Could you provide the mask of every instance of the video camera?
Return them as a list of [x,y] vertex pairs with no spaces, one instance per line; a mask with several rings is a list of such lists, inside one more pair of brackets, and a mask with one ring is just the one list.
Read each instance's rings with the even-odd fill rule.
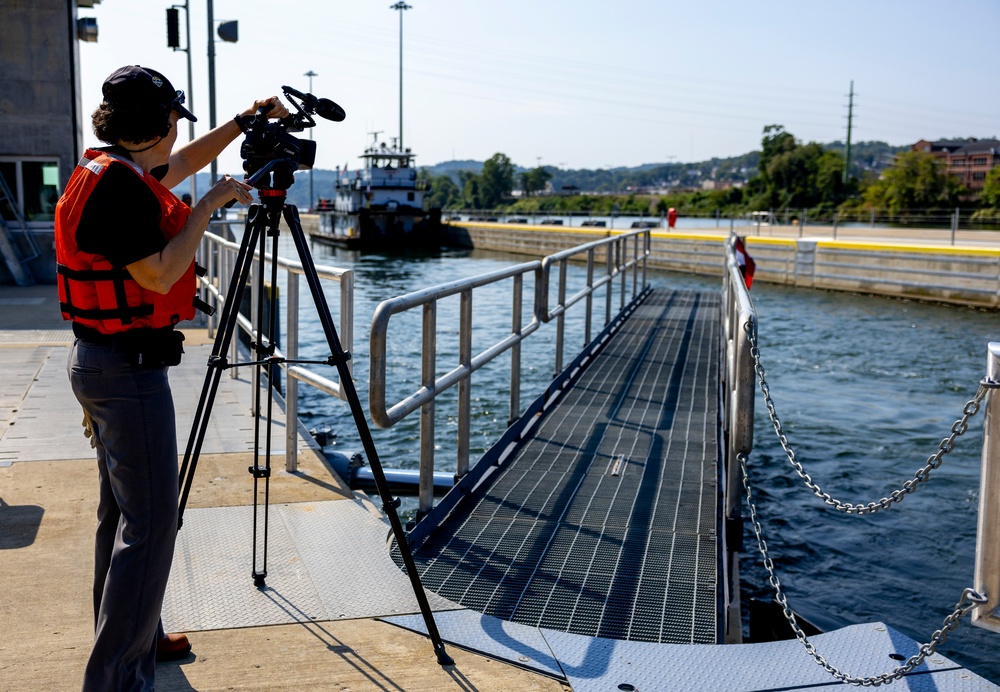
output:
[[288,86],[283,86],[282,90],[286,98],[297,111],[273,122],[268,120],[267,113],[271,108],[261,108],[255,114],[238,116],[237,121],[246,138],[242,144],[240,152],[248,182],[255,188],[282,189],[287,190],[294,181],[293,171],[300,169],[311,169],[315,163],[316,141],[297,138],[290,132],[300,132],[317,124],[312,115],[338,122],[346,117],[345,111],[331,100],[300,92]]

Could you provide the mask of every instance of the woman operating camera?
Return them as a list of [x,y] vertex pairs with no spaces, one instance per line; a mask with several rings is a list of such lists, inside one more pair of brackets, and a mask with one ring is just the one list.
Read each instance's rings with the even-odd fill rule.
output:
[[[227,175],[190,208],[171,193],[170,189],[208,164],[242,133],[234,120],[173,151],[179,118],[196,119],[184,106],[184,98],[159,71],[130,65],[112,73],[103,84],[103,101],[91,118],[95,135],[110,146],[86,150],[57,206],[55,232],[59,295],[63,318],[72,320],[75,339],[67,365],[72,388],[90,422],[100,475],[94,587],[95,639],[84,677],[83,690],[153,690],[155,660],[185,656],[191,647],[185,634],[164,635],[159,619],[177,532],[178,470],[175,417],[166,368],[181,361],[183,335],[175,327],[195,315],[194,255],[214,211],[232,200],[245,204],[253,200],[250,186]],[[288,111],[276,97],[256,101],[244,114],[268,108],[270,117],[287,117]]]

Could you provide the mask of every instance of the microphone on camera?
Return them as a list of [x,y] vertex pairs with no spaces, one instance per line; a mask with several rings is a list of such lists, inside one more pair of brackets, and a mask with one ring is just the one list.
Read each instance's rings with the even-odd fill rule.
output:
[[343,121],[347,115],[344,109],[329,99],[323,98],[319,98],[309,93],[304,93],[287,86],[283,86],[282,89],[287,95],[299,98],[306,109],[314,112],[322,118],[337,122]]

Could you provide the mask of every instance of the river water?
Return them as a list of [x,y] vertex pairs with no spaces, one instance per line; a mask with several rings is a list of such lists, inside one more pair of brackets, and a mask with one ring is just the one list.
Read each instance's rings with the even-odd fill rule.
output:
[[[758,284],[751,291],[759,316],[761,358],[780,419],[795,454],[816,483],[839,500],[864,504],[888,495],[923,466],[956,421],[985,373],[988,341],[1000,341],[1000,321],[996,312]],[[893,509],[865,517],[847,516],[823,505],[795,475],[774,435],[758,390],[754,449],[749,460],[755,498],[772,558],[791,606],[840,624],[881,621],[920,642],[927,642],[973,579],[982,433],[981,412],[930,480]],[[356,385],[367,413],[368,337],[371,314],[380,301],[415,290],[527,261],[523,256],[457,250],[411,257],[353,253],[313,244],[315,264],[351,268],[355,274],[355,341],[352,353]],[[509,395],[508,357],[474,374],[472,462],[506,429]],[[392,404],[419,386],[420,312],[391,320],[387,400]],[[968,618],[939,650],[978,673],[1000,684],[1000,635],[970,626]],[[329,426],[338,434],[332,449],[349,455],[362,449],[347,405],[302,385],[298,412],[307,427]],[[476,290],[474,353],[510,331],[510,283]],[[553,375],[554,330],[546,324],[523,345],[522,409],[543,389]],[[383,467],[416,468],[419,454],[418,416],[414,414],[389,430],[371,428]],[[438,399],[435,440],[437,471],[454,470],[456,415],[454,388]],[[438,373],[457,364],[457,299],[448,299],[438,307]],[[745,599],[769,596],[766,574],[748,521],[741,567]],[[329,355],[310,300],[301,307],[302,357]],[[651,271],[652,282],[658,287],[718,290],[720,279]],[[567,363],[583,343],[582,315],[568,320]],[[412,515],[416,501],[405,497],[401,514]],[[331,286],[327,295],[333,310],[338,305]],[[569,271],[571,286],[581,272]]]

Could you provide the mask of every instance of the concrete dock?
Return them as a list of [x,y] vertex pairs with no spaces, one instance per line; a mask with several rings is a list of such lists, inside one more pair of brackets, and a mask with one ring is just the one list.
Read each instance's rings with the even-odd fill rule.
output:
[[[212,420],[231,419],[210,429],[181,532],[164,615],[166,625],[181,624],[192,610],[211,614],[210,620],[188,630],[194,649],[185,660],[157,665],[157,690],[566,690],[560,681],[449,645],[455,665],[438,666],[428,638],[375,618],[415,611],[416,601],[402,576],[385,555],[384,541],[349,546],[354,524],[383,537],[388,530],[370,513],[371,504],[351,491],[325,464],[306,435],[300,437],[299,471],[284,473],[282,456],[276,463],[271,488],[272,528],[283,514],[334,515],[343,525],[327,527],[326,534],[349,550],[341,570],[383,575],[389,582],[369,582],[357,596],[361,604],[350,613],[297,612],[282,599],[291,593],[290,581],[303,581],[303,572],[292,570],[297,561],[309,562],[308,546],[282,547],[277,528],[269,562],[268,589],[256,590],[250,578],[250,543],[225,538],[249,529],[241,518],[229,523],[227,513],[247,514],[254,498],[247,467],[252,458],[252,432],[245,430],[250,383],[224,375]],[[26,287],[0,286],[0,494],[0,691],[79,690],[92,638],[91,590],[97,499],[97,472],[92,451],[82,433],[80,412],[64,372],[72,333],[59,316],[54,285]],[[200,391],[210,345],[203,330],[187,331],[185,363],[171,371],[182,450]],[[205,579],[203,574],[178,569],[178,559],[209,551],[218,572],[236,561],[229,574]],[[189,591],[186,582],[193,577],[212,595],[221,593],[227,597],[192,607],[201,592]],[[351,597],[349,583],[340,592]],[[434,607],[448,607],[439,598]]]

